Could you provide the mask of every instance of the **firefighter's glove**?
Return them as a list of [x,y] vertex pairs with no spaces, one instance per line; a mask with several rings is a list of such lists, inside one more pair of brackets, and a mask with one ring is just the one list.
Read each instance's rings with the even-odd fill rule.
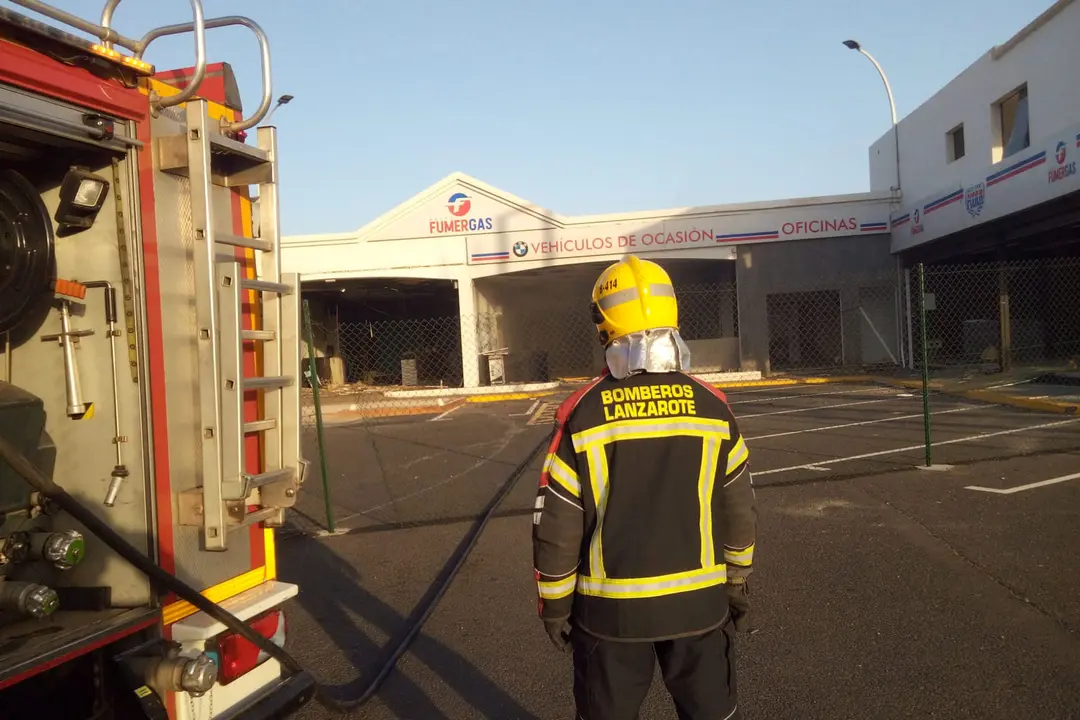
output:
[[571,627],[567,619],[563,618],[555,620],[545,619],[544,622],[545,629],[551,641],[556,648],[562,652],[569,652],[571,648],[570,639],[570,635]]
[[736,632],[746,632],[753,635],[758,629],[751,624],[750,615],[749,586],[745,578],[730,578],[727,584],[727,592],[729,608]]

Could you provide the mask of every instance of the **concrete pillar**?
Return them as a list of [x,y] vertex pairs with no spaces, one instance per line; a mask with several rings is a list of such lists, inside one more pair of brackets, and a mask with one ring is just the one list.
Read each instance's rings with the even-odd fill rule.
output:
[[459,301],[460,334],[462,355],[463,387],[470,388],[480,386],[480,344],[477,329],[477,303],[474,283],[471,278],[459,278],[457,282]]

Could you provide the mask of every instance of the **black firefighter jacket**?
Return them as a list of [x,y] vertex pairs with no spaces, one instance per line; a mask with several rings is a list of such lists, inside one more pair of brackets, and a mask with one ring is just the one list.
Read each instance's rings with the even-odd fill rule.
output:
[[751,573],[757,516],[746,445],[724,395],[709,385],[683,372],[634,375],[619,382],[606,373],[566,400],[557,411],[555,431],[541,475],[533,519],[533,549],[540,617],[548,621],[569,617],[574,625],[595,636],[620,640],[659,640],[702,633],[723,624],[728,618],[727,579]]

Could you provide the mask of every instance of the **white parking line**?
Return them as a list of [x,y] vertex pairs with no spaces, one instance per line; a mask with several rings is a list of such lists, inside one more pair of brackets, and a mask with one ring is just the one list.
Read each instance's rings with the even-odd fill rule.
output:
[[895,393],[895,390],[888,388],[858,388],[860,389],[826,392],[798,394],[757,399],[740,401],[737,400],[729,402],[729,405],[736,405],[769,402],[789,399],[810,398],[828,396],[860,393],[873,394],[879,394],[885,392],[890,392]]
[[1080,479],[1080,473],[1069,475],[1005,489],[998,489],[979,486],[967,486],[965,489],[1005,495],[1064,482],[1077,479]]
[[447,416],[452,413],[464,406],[464,402],[451,408],[447,410],[435,417],[430,420],[430,422],[440,421]]
[[[857,460],[924,449],[925,444],[921,443],[916,445],[838,458],[828,458],[820,460],[819,462],[753,472],[755,477],[804,469],[810,469],[824,465],[830,465]],[[931,443],[932,447],[940,446],[979,440],[1045,428],[1057,427],[1080,422],[1080,418],[1040,424],[953,439]]]
[[735,420],[739,421],[757,417],[770,416],[782,414],[788,414],[817,411],[828,409],[886,402],[893,398],[885,398],[876,400],[869,400],[854,402],[804,408],[800,408],[737,416]]
[[[752,389],[730,388],[722,388],[722,391],[733,396],[770,392],[788,392],[803,388],[810,390],[818,390],[824,387],[849,387],[853,385],[861,385],[857,383],[817,383],[805,384],[795,383],[784,385],[778,385],[762,387],[757,387]],[[872,385],[866,384],[866,387],[881,387]]]
[[523,413],[513,414],[509,415],[509,417],[518,417],[531,415],[535,410],[541,401],[537,398],[527,411]]
[[[757,436],[747,436],[747,440],[751,441],[815,432],[824,431],[882,423],[923,417],[923,413],[889,417],[871,420],[828,426],[796,430]],[[970,405],[952,409],[934,412],[930,415],[937,415],[955,413],[978,409],[985,409],[985,406]]]

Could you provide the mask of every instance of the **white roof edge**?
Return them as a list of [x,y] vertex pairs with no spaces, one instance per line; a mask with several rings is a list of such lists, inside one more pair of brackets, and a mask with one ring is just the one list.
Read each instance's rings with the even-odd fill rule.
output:
[[[1074,2],[1076,0],[1057,0],[1053,4],[1004,42],[996,45],[987,50],[930,96],[911,111],[899,119],[897,123],[901,123],[935,98],[948,90],[949,86],[958,79],[967,73],[981,61],[988,57],[994,61],[1000,60],[1004,56]],[[890,136],[892,132],[891,126],[872,143],[872,148]]]
[[454,171],[356,230],[352,237],[361,238],[372,234],[378,229],[406,215],[432,197],[456,184],[464,185],[511,206],[515,206],[521,211],[560,226],[563,224],[559,215],[490,185],[459,171]]
[[802,197],[707,206],[683,207],[621,213],[567,217],[565,221],[567,225],[667,217],[685,217],[699,215],[711,215],[775,209],[836,204],[889,202],[894,199],[890,193],[869,192],[824,196]]
[[558,227],[666,217],[683,217],[734,213],[804,206],[818,206],[834,204],[888,202],[894,199],[890,193],[874,192],[791,198],[707,206],[683,207],[593,215],[565,216],[532,203],[460,172],[453,172],[409,199],[352,232],[287,236],[282,238],[283,247],[344,244],[361,241],[379,227],[405,215],[437,193],[456,183],[467,186],[541,219],[548,220]]
[[452,176],[455,180],[501,200],[541,219],[550,221],[555,225],[560,226],[570,219],[550,209],[539,206],[534,203],[460,172],[455,172]]
[[998,60],[1047,23],[1075,0],[1057,0],[1033,20],[1017,32],[1004,43],[994,46],[989,52],[994,60]]
[[352,243],[356,241],[357,237],[356,233],[342,233],[313,234],[309,234],[288,236],[282,236],[281,243],[283,247],[316,244],[339,244]]

